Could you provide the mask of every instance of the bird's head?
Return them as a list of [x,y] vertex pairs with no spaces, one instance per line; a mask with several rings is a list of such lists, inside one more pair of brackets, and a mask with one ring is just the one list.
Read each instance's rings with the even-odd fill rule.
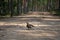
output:
[[27,21],[26,24],[29,24]]

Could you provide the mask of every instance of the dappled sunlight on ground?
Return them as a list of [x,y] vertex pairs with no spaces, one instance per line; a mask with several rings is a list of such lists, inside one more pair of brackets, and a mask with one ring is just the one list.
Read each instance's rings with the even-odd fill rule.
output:
[[39,30],[24,30],[12,29],[7,29],[2,33],[4,33],[3,40],[5,40],[6,38],[6,40],[10,39],[10,40],[14,39],[18,40],[22,39],[22,40],[26,39],[27,40],[35,40],[33,39],[41,40],[39,39],[43,40],[47,40],[45,39],[51,40],[49,39],[54,40],[58,39],[55,37],[58,37],[59,33],[56,31],[51,31]]
[[[23,40],[27,39],[25,40],[36,40],[34,39],[38,40],[42,39],[40,40],[59,40],[60,39],[59,37],[60,33],[59,35],[60,32],[58,27],[58,30],[51,30],[53,29],[49,27],[44,26],[46,27],[41,26],[43,27],[37,27],[41,29],[38,30],[35,26],[34,28],[36,29],[33,29],[27,30],[26,27],[14,25],[3,25],[5,26],[0,26],[1,29],[2,27],[2,30],[0,32],[0,36],[1,40],[14,40],[12,39],[17,40],[21,40],[19,39]],[[44,29],[47,28],[49,29]],[[55,27],[53,28],[55,29]],[[51,25],[51,27],[52,27],[52,26]],[[25,28],[25,29],[24,30],[24,28]],[[4,30],[3,31],[3,29],[4,29]],[[2,36],[3,35],[5,36]]]
[[44,37],[47,36],[47,37],[50,36],[54,37],[57,36],[58,33],[53,31],[54,32],[49,31],[39,30],[15,30],[19,33],[17,34],[22,34],[20,33],[27,35],[36,37],[35,36],[39,37],[40,35],[41,37],[44,36]]
[[[49,19],[37,18],[9,18],[11,19],[8,18],[6,19],[1,19],[0,22],[0,39],[3,40],[60,40],[59,36],[60,38],[60,19],[55,19],[57,20],[53,19]],[[36,27],[32,27],[29,31],[26,26],[26,22],[28,22],[33,25]]]

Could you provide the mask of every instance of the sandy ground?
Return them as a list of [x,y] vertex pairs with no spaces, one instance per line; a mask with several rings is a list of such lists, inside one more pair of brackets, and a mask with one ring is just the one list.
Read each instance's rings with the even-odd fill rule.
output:
[[[8,18],[0,19],[0,40],[60,40],[60,19],[53,19],[41,18],[37,17],[35,18],[25,17],[27,18],[22,17],[24,18],[17,17],[19,18],[15,17],[13,18]],[[33,25],[36,27],[33,27],[29,30],[27,30],[26,23],[27,22],[28,22]]]

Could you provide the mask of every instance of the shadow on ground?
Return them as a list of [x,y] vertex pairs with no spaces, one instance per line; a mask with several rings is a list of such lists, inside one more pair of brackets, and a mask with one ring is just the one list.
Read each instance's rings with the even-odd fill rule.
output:
[[[3,40],[60,40],[59,36],[60,38],[60,33],[59,35],[60,31],[60,30],[52,30],[52,28],[49,28],[53,26],[48,27],[44,27],[44,26],[36,28],[37,27],[33,27],[36,29],[31,30],[33,29],[27,30],[26,29],[28,28],[18,25],[3,25],[1,26],[0,27],[0,39]],[[40,28],[39,30],[37,29]]]
[[[16,18],[17,17],[13,18],[8,18],[0,19],[0,40],[60,40],[60,19],[56,20],[57,19],[50,20],[52,19],[39,18],[35,17],[37,18],[28,18],[30,17],[24,18],[18,18],[20,17]],[[27,22],[28,22],[34,25],[36,27],[31,28],[33,29],[27,30],[26,23]]]

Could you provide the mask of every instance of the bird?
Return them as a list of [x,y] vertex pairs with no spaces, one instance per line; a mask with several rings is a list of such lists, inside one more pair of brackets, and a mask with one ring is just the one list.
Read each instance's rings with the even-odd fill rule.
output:
[[32,29],[30,28],[35,27],[31,24],[29,24],[28,21],[26,26],[28,29]]

